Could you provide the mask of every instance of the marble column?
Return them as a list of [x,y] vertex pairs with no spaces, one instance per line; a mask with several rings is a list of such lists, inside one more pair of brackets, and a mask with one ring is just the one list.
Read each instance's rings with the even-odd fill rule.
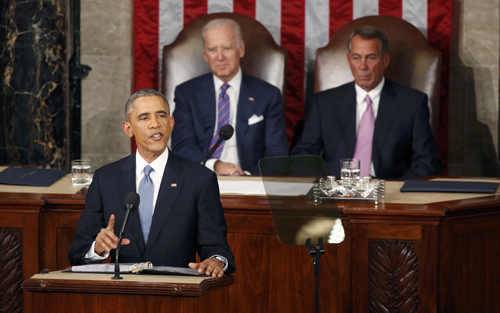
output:
[[68,75],[66,49],[67,45],[67,0],[3,0],[0,4],[0,71],[2,78],[0,89],[0,164],[27,164],[45,168],[69,168],[69,116]]

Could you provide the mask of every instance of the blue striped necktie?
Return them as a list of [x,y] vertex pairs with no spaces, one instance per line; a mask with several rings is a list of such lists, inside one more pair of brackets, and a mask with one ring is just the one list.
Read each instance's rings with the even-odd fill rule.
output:
[[[221,127],[229,123],[230,115],[230,102],[229,97],[227,94],[227,90],[230,86],[226,83],[221,86],[221,90],[218,101],[218,114],[217,131],[214,137],[212,138],[209,149],[211,149],[218,140],[219,138],[219,132]],[[224,145],[224,140],[213,154],[212,158],[219,159],[221,155]]]
[[141,227],[143,234],[144,242],[146,246],[149,234],[152,221],[153,210],[154,190],[154,185],[151,179],[150,174],[154,169],[149,165],[147,165],[144,170],[144,176],[141,181],[139,185],[139,191],[138,193],[140,197],[139,212]]

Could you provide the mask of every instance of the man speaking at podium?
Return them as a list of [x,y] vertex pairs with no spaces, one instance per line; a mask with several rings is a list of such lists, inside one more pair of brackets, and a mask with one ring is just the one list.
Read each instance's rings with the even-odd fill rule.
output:
[[176,109],[173,114],[178,124],[172,134],[172,150],[180,156],[195,162],[202,162],[210,149],[217,140],[218,131],[223,125],[230,124],[235,128],[235,135],[221,145],[207,162],[207,166],[218,174],[227,175],[259,174],[258,163],[261,158],[268,156],[283,156],[288,155],[286,128],[281,95],[279,89],[257,78],[242,73],[239,60],[245,55],[245,46],[242,38],[240,26],[233,19],[217,19],[207,23],[202,32],[204,57],[213,72],[195,78],[176,87],[175,94]]
[[[126,211],[123,202],[126,194],[132,191],[137,191],[140,197],[139,208],[130,214],[129,222],[125,230],[119,257],[119,261],[124,263],[151,262],[156,266],[190,267],[208,275],[218,277],[235,271],[234,256],[227,243],[226,236],[227,229],[215,174],[205,167],[178,157],[166,148],[174,123],[166,98],[156,90],[146,89],[137,92],[130,97],[126,104],[125,111],[126,120],[122,124],[123,131],[131,138],[135,137],[137,145],[137,153],[96,170],[86,197],[86,206],[78,222],[76,233],[68,255],[71,265],[101,262],[111,254],[113,262],[118,241],[117,233],[123,222]],[[196,264],[196,251],[202,261]]]

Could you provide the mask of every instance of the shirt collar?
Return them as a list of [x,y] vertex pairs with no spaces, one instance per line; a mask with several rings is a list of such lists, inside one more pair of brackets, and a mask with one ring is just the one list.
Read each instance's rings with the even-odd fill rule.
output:
[[162,177],[165,169],[169,154],[169,149],[167,148],[162,154],[151,163],[150,164],[145,161],[142,157],[138,151],[136,151],[136,177],[139,177],[140,174],[144,172],[144,168],[148,165],[152,167],[156,174],[158,174],[161,179]]
[[[231,86],[230,87],[238,91],[241,85],[242,77],[242,73],[241,68],[239,68],[237,74],[227,83]],[[219,91],[221,87],[224,83],[223,81],[214,75],[213,75],[215,90],[218,91]]]
[[379,103],[380,96],[385,82],[385,77],[383,77],[380,83],[373,89],[368,92],[367,92],[363,89],[357,84],[355,84],[356,96],[357,103],[362,103],[364,100],[367,94],[369,95],[372,101],[372,103]]

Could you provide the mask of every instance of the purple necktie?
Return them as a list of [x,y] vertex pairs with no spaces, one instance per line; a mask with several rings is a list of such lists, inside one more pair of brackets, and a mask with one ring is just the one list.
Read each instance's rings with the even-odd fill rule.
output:
[[372,102],[370,96],[366,95],[365,99],[367,106],[359,125],[355,149],[354,158],[360,160],[360,175],[361,177],[369,175],[370,171],[372,152],[372,148],[374,128],[375,121],[372,106]]
[[[219,138],[219,132],[221,127],[229,123],[230,113],[230,104],[229,97],[226,91],[230,86],[225,82],[221,87],[221,91],[218,100],[218,117],[217,132],[211,141],[209,149],[211,149],[216,142]],[[220,145],[217,149],[213,154],[212,158],[219,159],[221,155],[224,145],[225,141],[222,141]]]

